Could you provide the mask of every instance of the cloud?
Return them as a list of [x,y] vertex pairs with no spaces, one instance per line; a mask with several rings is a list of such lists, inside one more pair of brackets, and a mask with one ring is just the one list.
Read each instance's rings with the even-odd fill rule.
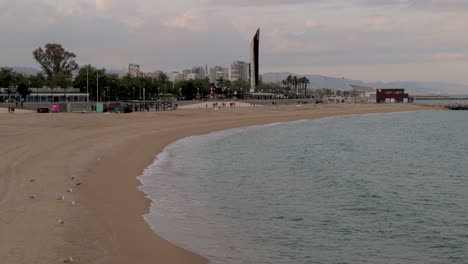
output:
[[318,26],[319,25],[317,21],[312,19],[310,19],[306,21],[304,25],[307,28],[313,28]]
[[269,43],[273,45],[267,48],[269,53],[295,54],[300,53],[300,54],[315,53],[320,52],[325,50],[324,48],[319,45],[314,43],[297,40],[278,40],[280,41],[276,41],[273,43]]
[[432,58],[436,60],[452,60],[463,59],[468,56],[464,53],[456,52],[449,52],[445,53],[438,53],[432,54]]
[[272,6],[297,4],[301,4],[320,3],[325,1],[323,0],[290,0],[286,1],[282,0],[239,0],[235,1],[227,0],[205,0],[206,4],[209,5],[225,5],[246,6]]
[[109,9],[112,3],[112,1],[110,0],[95,0],[95,5],[96,9],[101,11]]
[[386,16],[377,16],[369,18],[368,18],[366,22],[367,25],[374,30],[379,31],[388,29],[390,24],[390,19]]
[[464,0],[360,0],[360,4],[364,5],[379,6],[384,6],[389,7],[389,6],[410,8],[411,9],[419,9],[423,10],[439,12],[444,11],[462,11],[460,10],[468,11],[468,1]]
[[190,9],[178,16],[165,22],[164,24],[168,27],[169,27],[188,30],[190,31],[197,32],[201,31],[206,25],[207,27],[207,22],[204,15],[198,10],[196,9]]

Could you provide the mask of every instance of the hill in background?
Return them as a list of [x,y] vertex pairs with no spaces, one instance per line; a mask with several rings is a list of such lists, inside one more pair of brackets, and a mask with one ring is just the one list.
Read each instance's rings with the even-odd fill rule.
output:
[[343,78],[332,77],[320,75],[308,75],[296,74],[288,72],[269,72],[262,75],[263,81],[267,83],[275,83],[280,82],[290,76],[305,77],[310,80],[309,88],[333,88],[338,89],[349,90],[352,88],[347,84],[353,84],[373,87],[374,88],[404,88],[413,93],[463,93],[468,94],[468,85],[444,83],[442,82],[407,81],[379,82],[375,82],[375,83]]

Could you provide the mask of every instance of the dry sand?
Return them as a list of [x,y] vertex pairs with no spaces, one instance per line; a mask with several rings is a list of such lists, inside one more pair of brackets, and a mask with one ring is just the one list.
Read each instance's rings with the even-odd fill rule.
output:
[[[228,109],[252,107],[251,103],[247,103],[239,101],[219,101],[217,105],[221,108],[230,108]],[[212,110],[213,108],[213,102],[206,102],[200,103],[194,102],[196,103],[179,106],[178,109],[203,109]],[[229,103],[235,103],[235,106],[231,107]],[[255,105],[255,107],[263,107],[263,105]],[[222,106],[222,103],[225,103],[225,106]]]
[[[30,114],[16,115],[0,114],[0,264],[40,263],[61,263],[71,255],[76,263],[205,263],[206,259],[175,246],[154,234],[141,216],[148,212],[150,201],[136,188],[141,183],[135,178],[155,160],[155,155],[171,142],[187,136],[249,125],[317,118],[336,115],[376,113],[435,109],[414,105],[329,105],[316,107],[310,106],[275,109],[267,107],[256,109],[239,109],[235,111],[180,110],[172,112],[120,114]],[[66,199],[62,201],[55,199],[63,195]],[[74,188],[72,193],[67,192],[67,188]],[[65,224],[58,224],[60,218]],[[31,200],[30,195],[38,195]]]
[[[30,113],[34,113],[34,111],[21,109],[15,108],[14,113],[15,114],[21,114]],[[8,113],[8,108],[0,108],[0,114],[8,114],[9,112]]]

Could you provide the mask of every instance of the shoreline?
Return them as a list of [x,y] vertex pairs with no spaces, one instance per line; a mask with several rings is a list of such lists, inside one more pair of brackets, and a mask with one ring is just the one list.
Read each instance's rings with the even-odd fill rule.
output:
[[[143,184],[136,178],[142,175],[144,170],[155,161],[155,157],[168,145],[185,137],[247,126],[315,119],[349,114],[366,114],[434,110],[433,107],[409,105],[324,105],[326,106],[279,109],[264,109],[228,111],[181,110],[163,113],[137,113],[128,115],[36,114],[18,116],[14,118],[0,116],[0,121],[6,124],[5,129],[0,132],[2,147],[13,150],[10,155],[1,154],[3,161],[0,168],[8,173],[0,181],[0,233],[5,234],[0,240],[0,263],[53,263],[72,256],[79,263],[207,263],[206,259],[172,244],[155,234],[143,218],[149,211],[151,202],[138,187]],[[71,175],[84,184],[72,187],[76,190],[68,195],[65,189],[74,184],[70,179]],[[65,193],[67,200],[62,203],[55,200],[55,195]],[[36,192],[39,198],[32,201],[24,198]],[[56,219],[65,219],[65,225],[57,227]],[[69,206],[70,199],[76,200],[79,206]],[[38,182],[29,183],[32,174]]]

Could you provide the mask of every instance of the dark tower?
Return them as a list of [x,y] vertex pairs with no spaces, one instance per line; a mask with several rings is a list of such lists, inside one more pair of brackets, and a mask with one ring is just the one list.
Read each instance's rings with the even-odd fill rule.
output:
[[250,74],[250,79],[251,85],[250,92],[254,92],[257,85],[258,85],[259,75],[259,47],[260,29],[258,29],[252,41],[251,45],[251,49]]

